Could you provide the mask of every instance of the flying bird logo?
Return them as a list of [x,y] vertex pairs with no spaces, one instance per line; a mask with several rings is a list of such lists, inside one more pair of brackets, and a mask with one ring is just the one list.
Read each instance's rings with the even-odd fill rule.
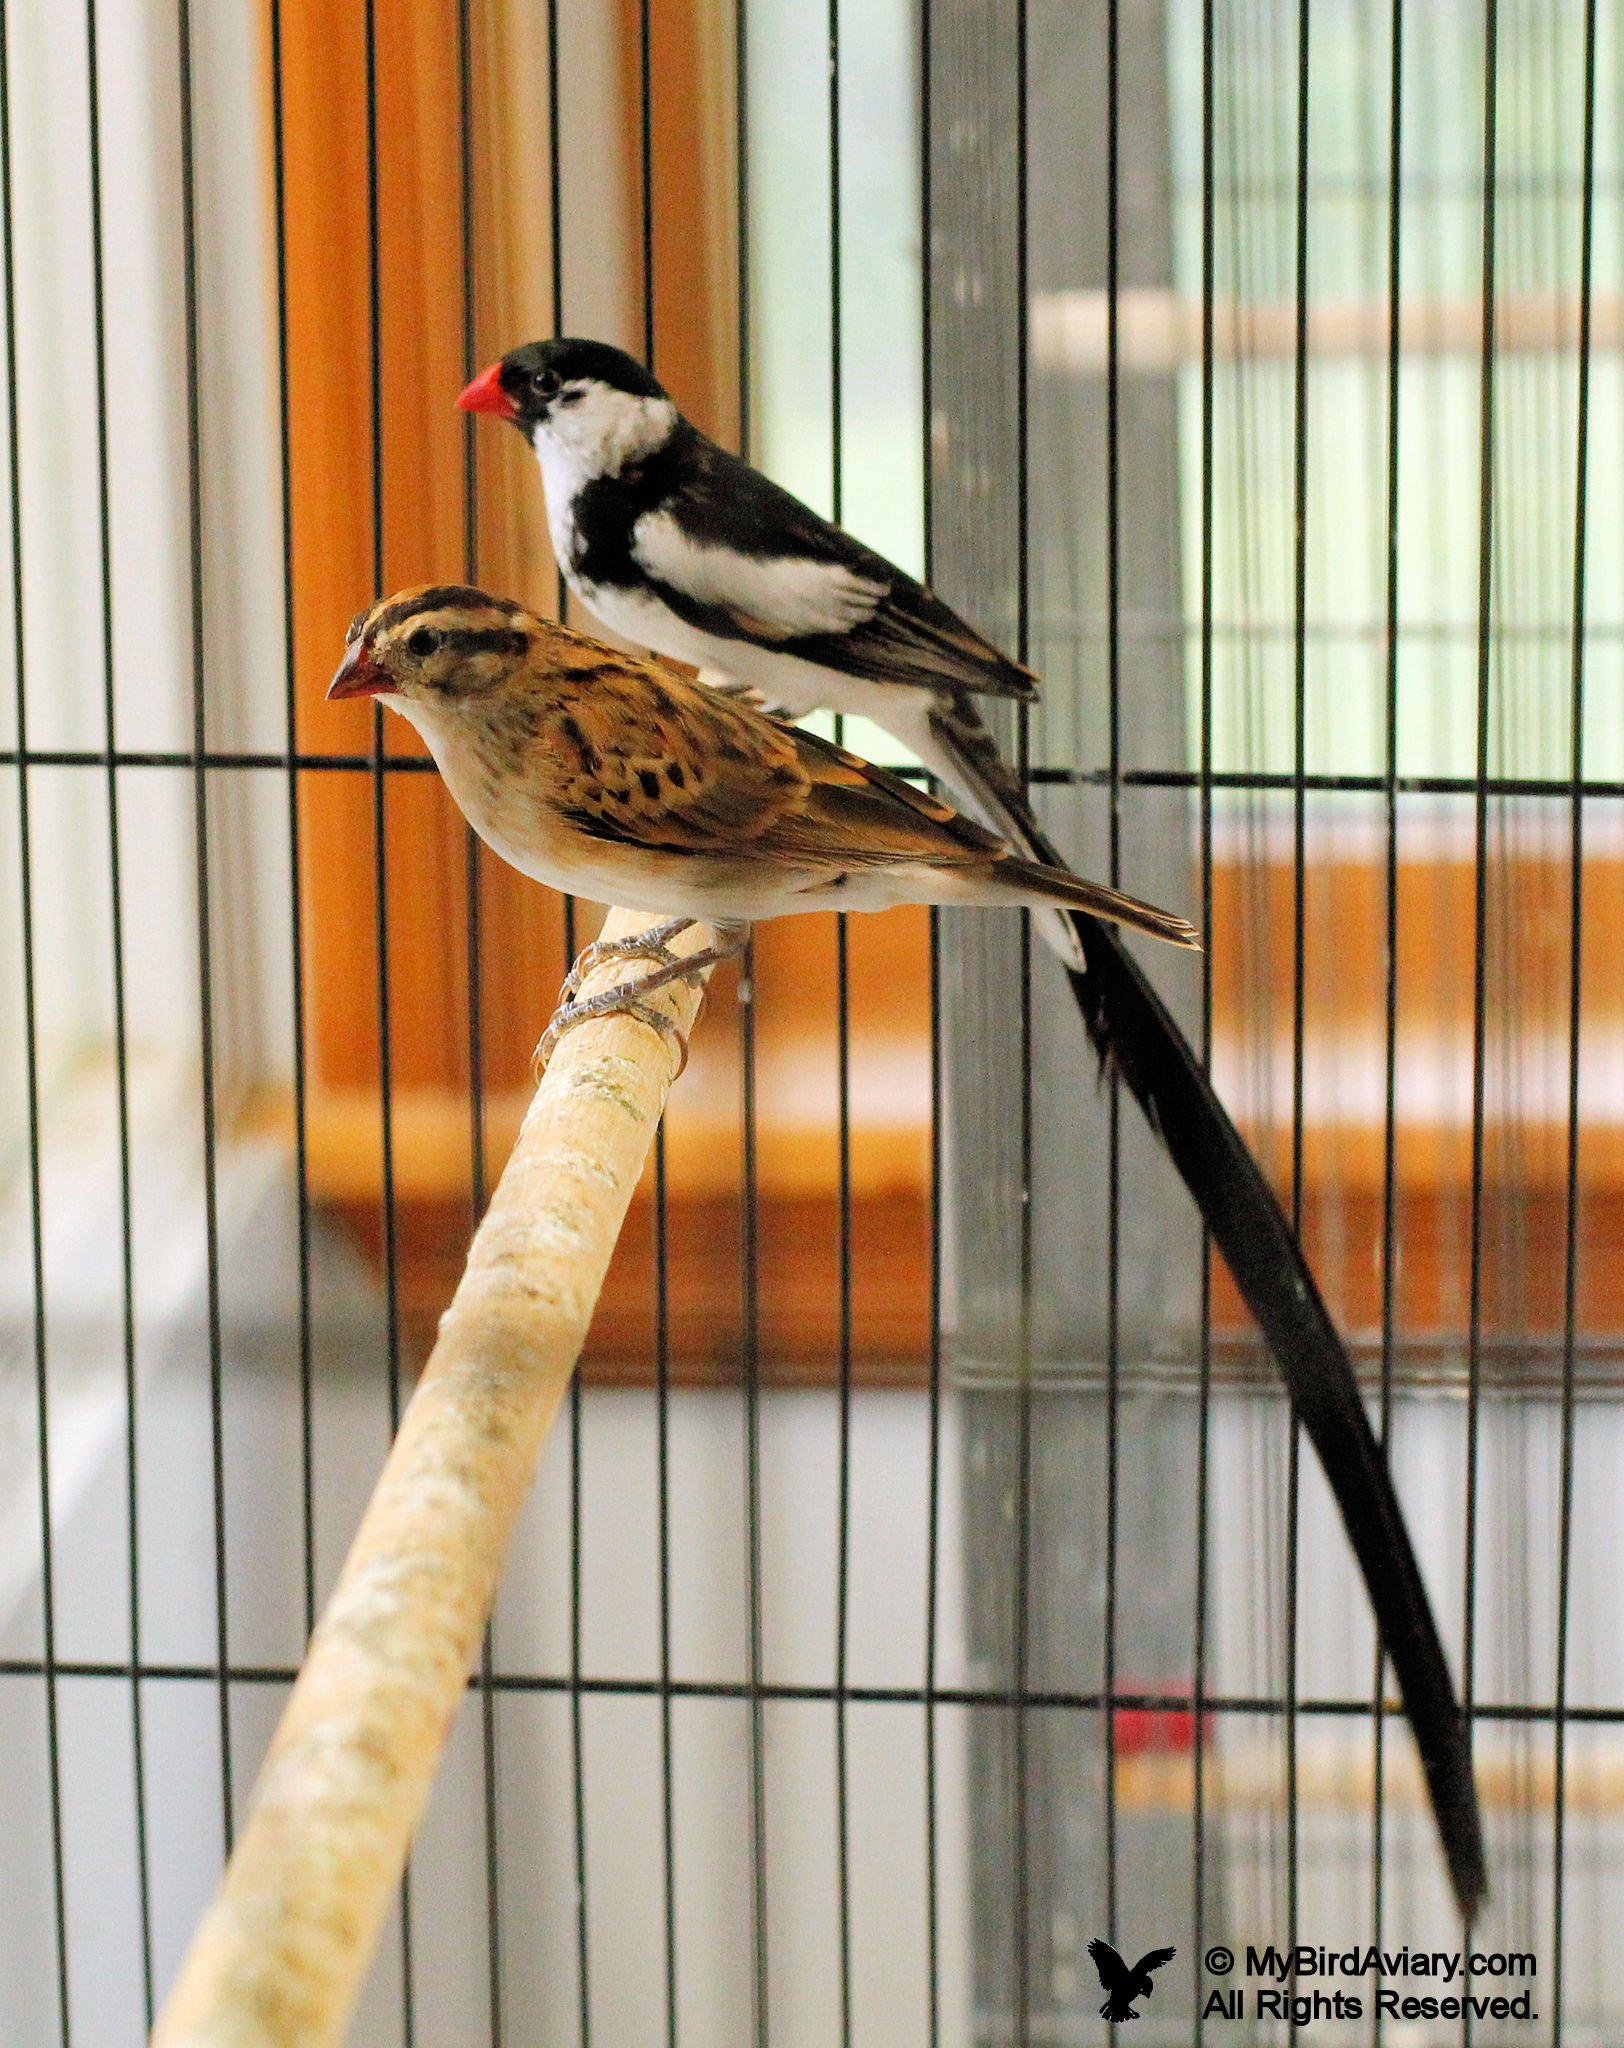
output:
[[1136,1999],[1148,1999],[1154,1991],[1153,1973],[1174,1958],[1177,1950],[1171,1946],[1146,1952],[1131,1968],[1109,1943],[1097,1938],[1088,1943],[1089,1952],[1095,1963],[1101,1985],[1107,1995],[1099,2010],[1102,2017],[1111,2022],[1129,2021],[1140,2017],[1133,2005]]

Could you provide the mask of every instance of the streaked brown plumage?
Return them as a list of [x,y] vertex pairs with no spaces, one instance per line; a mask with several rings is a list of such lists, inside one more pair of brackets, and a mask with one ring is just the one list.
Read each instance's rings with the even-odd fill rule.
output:
[[1198,942],[1185,920],[1068,872],[1020,859],[997,837],[911,785],[842,749],[708,689],[671,661],[637,659],[473,588],[432,585],[388,598],[357,617],[329,696],[377,695],[422,732],[457,802],[480,836],[523,873],[597,900],[668,911],[724,927],[813,908],[878,909],[903,903],[1072,905],[1187,947]]

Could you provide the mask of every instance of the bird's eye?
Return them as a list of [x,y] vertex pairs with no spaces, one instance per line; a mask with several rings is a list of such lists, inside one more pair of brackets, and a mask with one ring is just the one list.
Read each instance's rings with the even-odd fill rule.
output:
[[420,659],[429,657],[437,651],[441,644],[441,636],[435,629],[424,626],[416,629],[409,635],[406,644],[409,653]]
[[550,398],[558,393],[561,381],[556,370],[549,368],[541,368],[532,373],[530,381],[533,392],[539,397]]

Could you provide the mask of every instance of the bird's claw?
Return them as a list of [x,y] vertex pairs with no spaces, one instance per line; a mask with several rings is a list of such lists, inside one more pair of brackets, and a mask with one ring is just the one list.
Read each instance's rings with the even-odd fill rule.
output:
[[567,974],[561,989],[561,1007],[568,1005],[577,993],[587,975],[606,959],[650,959],[660,968],[676,967],[679,957],[671,952],[668,942],[692,926],[693,919],[673,917],[635,934],[617,939],[601,939],[591,942],[578,956]]
[[[688,1062],[688,1038],[665,1011],[642,998],[646,993],[703,972],[717,957],[710,951],[685,958],[671,952],[669,942],[693,924],[692,918],[672,918],[625,938],[594,941],[577,958],[563,982],[560,1002],[532,1057],[532,1078],[538,1083],[565,1032],[596,1017],[612,1014],[630,1015],[680,1047],[680,1062],[672,1081],[680,1077]],[[653,962],[656,971],[581,1000],[575,1000],[587,975],[606,959],[645,959]]]
[[688,1039],[666,1012],[636,996],[636,983],[608,990],[582,1003],[560,1004],[536,1048],[532,1060],[532,1078],[538,1084],[563,1034],[581,1023],[606,1014],[626,1014],[647,1025],[662,1037],[677,1042],[681,1058],[672,1082],[683,1074],[688,1060]]

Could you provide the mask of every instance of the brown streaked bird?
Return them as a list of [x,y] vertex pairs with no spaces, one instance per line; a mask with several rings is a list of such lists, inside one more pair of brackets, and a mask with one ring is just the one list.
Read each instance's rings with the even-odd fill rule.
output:
[[[439,584],[399,593],[355,618],[329,698],[375,696],[418,728],[468,823],[507,862],[536,880],[606,903],[677,913],[659,939],[694,921],[712,927],[714,947],[678,960],[638,939],[623,950],[655,956],[660,968],[625,991],[636,996],[739,950],[746,926],[759,919],[821,909],[875,911],[901,904],[1071,906],[1188,948],[1200,943],[1188,921],[1105,886],[1016,855],[1005,842],[940,801],[840,747],[708,689],[676,664],[631,656],[474,588]],[[564,1025],[624,1004],[621,990],[560,1015]]]

